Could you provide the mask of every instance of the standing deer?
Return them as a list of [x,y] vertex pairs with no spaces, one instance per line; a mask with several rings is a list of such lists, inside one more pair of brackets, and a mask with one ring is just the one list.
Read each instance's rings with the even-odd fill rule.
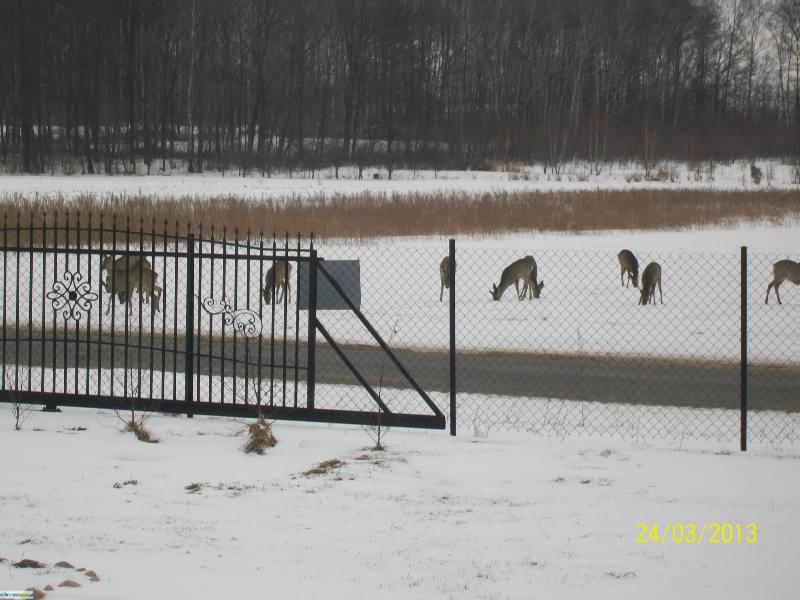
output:
[[750,171],[751,179],[755,185],[760,185],[762,178],[762,173],[761,169],[754,164],[750,162]]
[[775,292],[779,305],[781,302],[779,292],[779,288],[783,282],[787,280],[796,285],[800,285],[800,264],[788,259],[784,259],[773,264],[773,280],[768,286],[766,295],[765,304],[768,304],[770,291],[774,287]]
[[[543,281],[536,283],[537,273],[537,266],[533,257],[529,255],[512,263],[502,271],[500,285],[493,285],[490,292],[492,299],[496,301],[500,300],[505,290],[513,283],[519,300],[522,301],[528,292],[531,298],[539,298],[541,291],[544,286]],[[522,293],[520,293],[519,284],[520,279],[523,281],[523,286]]]
[[[618,257],[620,268],[621,285],[628,287],[632,282],[635,288],[639,288],[639,267],[638,262],[634,254],[630,250],[624,249],[618,253]],[[624,277],[627,272],[628,280],[625,281]]]
[[661,267],[657,262],[652,262],[646,266],[642,273],[641,286],[640,290],[641,294],[638,304],[646,305],[651,301],[655,305],[655,289],[658,285],[660,303],[663,304],[663,297],[661,285]]
[[271,304],[274,295],[275,303],[283,301],[284,296],[290,301],[290,280],[292,269],[291,264],[285,261],[276,261],[266,274],[262,295],[265,303]]
[[163,289],[157,285],[158,275],[152,268],[146,257],[132,256],[121,257],[115,260],[110,254],[101,258],[101,271],[107,271],[106,281],[101,281],[106,292],[111,295],[111,300],[107,307],[105,315],[109,313],[116,297],[121,304],[128,303],[128,314],[132,314],[132,298],[134,290],[138,290],[141,299],[146,303],[152,303],[153,310],[160,311],[160,307]]
[[439,271],[441,284],[440,295],[440,303],[443,298],[443,291],[450,288],[450,256],[445,256],[440,263]]

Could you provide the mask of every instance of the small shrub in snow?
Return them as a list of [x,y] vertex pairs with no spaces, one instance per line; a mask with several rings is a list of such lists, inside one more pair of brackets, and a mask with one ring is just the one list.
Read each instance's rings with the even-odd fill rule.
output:
[[272,431],[271,424],[265,419],[263,415],[260,415],[257,421],[248,425],[248,440],[244,447],[245,453],[255,453],[261,455],[264,453],[265,449],[273,447],[277,444],[277,440]]
[[150,443],[158,443],[158,439],[157,441],[144,426],[143,421],[137,421],[132,419],[125,424],[125,431],[130,431],[134,433],[139,441]]

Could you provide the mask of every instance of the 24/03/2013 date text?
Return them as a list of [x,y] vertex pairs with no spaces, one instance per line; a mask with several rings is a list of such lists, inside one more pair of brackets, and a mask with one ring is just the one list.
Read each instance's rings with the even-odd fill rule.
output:
[[667,522],[666,524],[640,522],[636,524],[637,535],[635,540],[637,544],[658,543],[670,542],[680,544],[698,544],[702,543],[715,544],[745,543],[752,544],[756,543],[758,539],[758,529],[756,523],[730,523],[708,522],[703,523],[687,522]]

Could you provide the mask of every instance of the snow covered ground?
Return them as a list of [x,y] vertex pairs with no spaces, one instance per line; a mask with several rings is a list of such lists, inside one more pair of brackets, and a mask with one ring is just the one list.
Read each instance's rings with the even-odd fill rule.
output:
[[21,194],[31,197],[57,196],[74,197],[80,194],[94,194],[100,197],[134,195],[165,197],[188,196],[202,198],[229,196],[254,199],[300,197],[367,192],[393,194],[465,191],[471,193],[498,191],[554,191],[616,189],[689,189],[728,190],[751,189],[800,189],[800,168],[773,159],[756,161],[763,174],[761,185],[754,184],[750,175],[750,162],[700,163],[696,169],[682,162],[664,162],[654,169],[649,180],[641,165],[634,163],[607,163],[599,175],[593,173],[590,165],[578,162],[565,165],[561,173],[545,172],[543,166],[524,166],[517,172],[395,170],[390,181],[386,170],[375,168],[364,169],[364,179],[359,180],[357,168],[341,168],[338,181],[332,169],[296,174],[291,178],[283,174],[269,178],[258,176],[238,177],[235,172],[223,174],[216,172],[190,176],[179,172],[173,175],[125,176],[88,175],[50,176],[0,175],[0,197]]
[[[35,559],[47,565],[39,569],[19,569],[0,563],[0,591],[75,580],[82,588],[58,588],[47,597],[115,600],[139,598],[481,598],[788,598],[797,596],[796,560],[800,523],[800,452],[797,447],[736,453],[729,445],[688,444],[658,449],[617,440],[541,438],[496,434],[451,438],[442,432],[389,431],[386,453],[369,451],[370,439],[362,428],[276,423],[279,444],[264,456],[242,454],[244,424],[231,419],[152,416],[146,424],[161,443],[146,445],[119,431],[121,423],[113,413],[70,408],[59,414],[32,413],[21,432],[13,432],[10,415],[4,407],[0,433],[5,455],[0,500],[0,556],[10,560]],[[663,526],[670,522],[757,524],[756,543],[636,543],[638,522]],[[323,475],[304,476],[302,472],[333,458],[345,463]],[[96,572],[100,581],[90,582],[81,571],[52,566],[61,560]],[[193,493],[185,486],[199,484]]]

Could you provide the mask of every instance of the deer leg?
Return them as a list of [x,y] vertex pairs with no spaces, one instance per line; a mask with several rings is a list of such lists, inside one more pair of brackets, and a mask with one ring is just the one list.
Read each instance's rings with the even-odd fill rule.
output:
[[659,280],[658,284],[660,300],[660,304],[664,305],[663,304],[663,295],[662,290],[661,283]]
[[444,283],[442,282],[441,281],[440,296],[440,302],[442,302],[443,298]]
[[776,283],[774,288],[778,302],[778,304],[782,304],[779,293],[779,288],[782,283],[782,281],[777,283]]
[[161,310],[160,304],[161,298],[162,288],[154,286],[150,294],[151,298],[151,312],[157,312]]

